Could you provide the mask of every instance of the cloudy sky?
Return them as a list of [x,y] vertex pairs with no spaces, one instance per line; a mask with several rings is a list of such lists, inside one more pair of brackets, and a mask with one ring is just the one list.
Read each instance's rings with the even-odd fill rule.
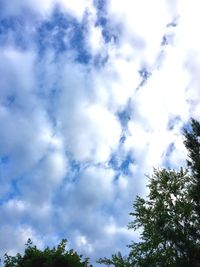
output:
[[200,5],[198,0],[75,0],[11,0],[0,0],[0,215],[0,244],[1,254],[22,251],[25,243],[29,237],[40,247],[57,244],[63,237],[69,239],[69,246],[90,257],[93,261],[103,256],[108,256],[119,250],[125,253],[127,244],[138,238],[138,234],[127,230],[132,204],[137,194],[144,196],[147,192],[145,187],[147,180],[144,174],[151,174],[152,168],[162,166],[174,168],[184,165],[186,152],[183,145],[182,130],[192,116],[199,120],[200,108],[199,76],[200,68],[200,39],[198,35],[200,22],[199,10]]

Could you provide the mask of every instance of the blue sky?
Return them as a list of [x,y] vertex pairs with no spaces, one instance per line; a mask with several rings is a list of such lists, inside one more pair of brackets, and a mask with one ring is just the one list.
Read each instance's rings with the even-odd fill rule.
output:
[[177,168],[185,163],[186,152],[183,145],[182,130],[192,116],[199,120],[200,108],[199,77],[200,65],[200,46],[198,34],[199,16],[199,2],[183,0],[142,0],[138,1],[128,0],[76,0],[72,1],[62,0],[13,0],[12,3],[2,0],[0,4],[0,196],[0,253],[15,253],[23,250],[24,244],[29,237],[40,247],[57,244],[63,237],[69,239],[69,246],[90,257],[93,262],[100,257],[108,256],[119,250],[125,253],[127,244],[138,239],[138,234],[127,230],[132,204],[137,194],[144,196],[147,192],[145,174],[151,174],[153,167],[166,167]]

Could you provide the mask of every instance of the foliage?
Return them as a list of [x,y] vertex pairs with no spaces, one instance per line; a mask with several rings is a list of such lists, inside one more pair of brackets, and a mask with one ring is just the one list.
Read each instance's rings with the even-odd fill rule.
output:
[[113,255],[111,259],[100,259],[99,262],[108,265],[113,265],[117,267],[127,267],[131,266],[144,267],[166,267],[170,266],[179,267],[196,267],[200,266],[200,123],[192,119],[190,126],[190,130],[185,130],[184,135],[185,139],[184,143],[188,151],[188,170],[182,168],[178,171],[167,169],[155,169],[152,176],[149,179],[149,194],[145,199],[138,196],[134,202],[132,215],[134,219],[129,225],[129,229],[137,230],[141,229],[140,242],[134,242],[129,246],[130,252],[127,257],[122,257],[122,254]]
[[24,255],[19,254],[19,253],[15,256],[10,256],[6,254],[4,260],[4,266],[7,267],[93,267],[88,263],[88,259],[83,259],[82,261],[82,255],[78,255],[77,253],[72,250],[66,251],[66,244],[67,240],[63,239],[58,246],[51,249],[48,247],[43,251],[34,246],[31,240],[29,239],[26,245]]
[[129,261],[127,257],[123,257],[119,251],[118,254],[114,255],[113,254],[111,259],[103,258],[99,259],[97,262],[101,264],[104,264],[108,266],[113,265],[119,267],[132,267],[130,260]]

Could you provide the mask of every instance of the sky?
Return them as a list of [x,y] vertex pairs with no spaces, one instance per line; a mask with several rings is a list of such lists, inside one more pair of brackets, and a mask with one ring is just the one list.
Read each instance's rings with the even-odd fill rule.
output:
[[153,168],[170,168],[177,169],[185,164],[187,153],[183,144],[183,128],[187,126],[191,117],[199,120],[200,108],[200,94],[199,90],[200,78],[200,39],[198,35],[200,21],[198,0],[72,0],[15,0],[11,1],[0,0],[0,189],[0,257],[6,252],[12,254],[23,251],[27,239],[31,238],[36,245],[41,248],[58,244],[62,238],[67,238],[69,247],[90,258],[92,263],[101,257],[108,256],[118,251],[127,253],[126,245],[138,240],[139,233],[128,230],[126,225],[133,219],[129,216],[136,195],[144,196],[148,193],[146,185],[148,181],[146,175],[151,175]]

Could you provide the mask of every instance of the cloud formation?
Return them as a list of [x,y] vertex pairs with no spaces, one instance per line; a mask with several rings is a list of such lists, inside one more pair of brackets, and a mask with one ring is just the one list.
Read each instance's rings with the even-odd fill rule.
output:
[[182,142],[182,128],[188,123],[190,116],[199,119],[200,104],[199,83],[199,41],[196,32],[199,20],[198,11],[198,1],[156,1],[151,2],[143,0],[137,3],[127,0],[123,4],[119,1],[104,1],[78,0],[74,1],[50,0],[44,2],[15,0],[11,6],[4,0],[0,5],[0,122],[0,211],[2,215],[0,219],[0,240],[1,254],[6,252],[15,253],[23,249],[23,245],[30,236],[40,246],[53,245],[62,238],[68,237],[70,246],[94,260],[104,256],[108,256],[118,250],[125,251],[125,245],[138,238],[138,234],[127,231],[126,226],[130,219],[129,214],[135,194],[146,194],[146,179],[144,174],[151,173],[153,167],[163,166],[177,168],[185,163],[186,152]]

